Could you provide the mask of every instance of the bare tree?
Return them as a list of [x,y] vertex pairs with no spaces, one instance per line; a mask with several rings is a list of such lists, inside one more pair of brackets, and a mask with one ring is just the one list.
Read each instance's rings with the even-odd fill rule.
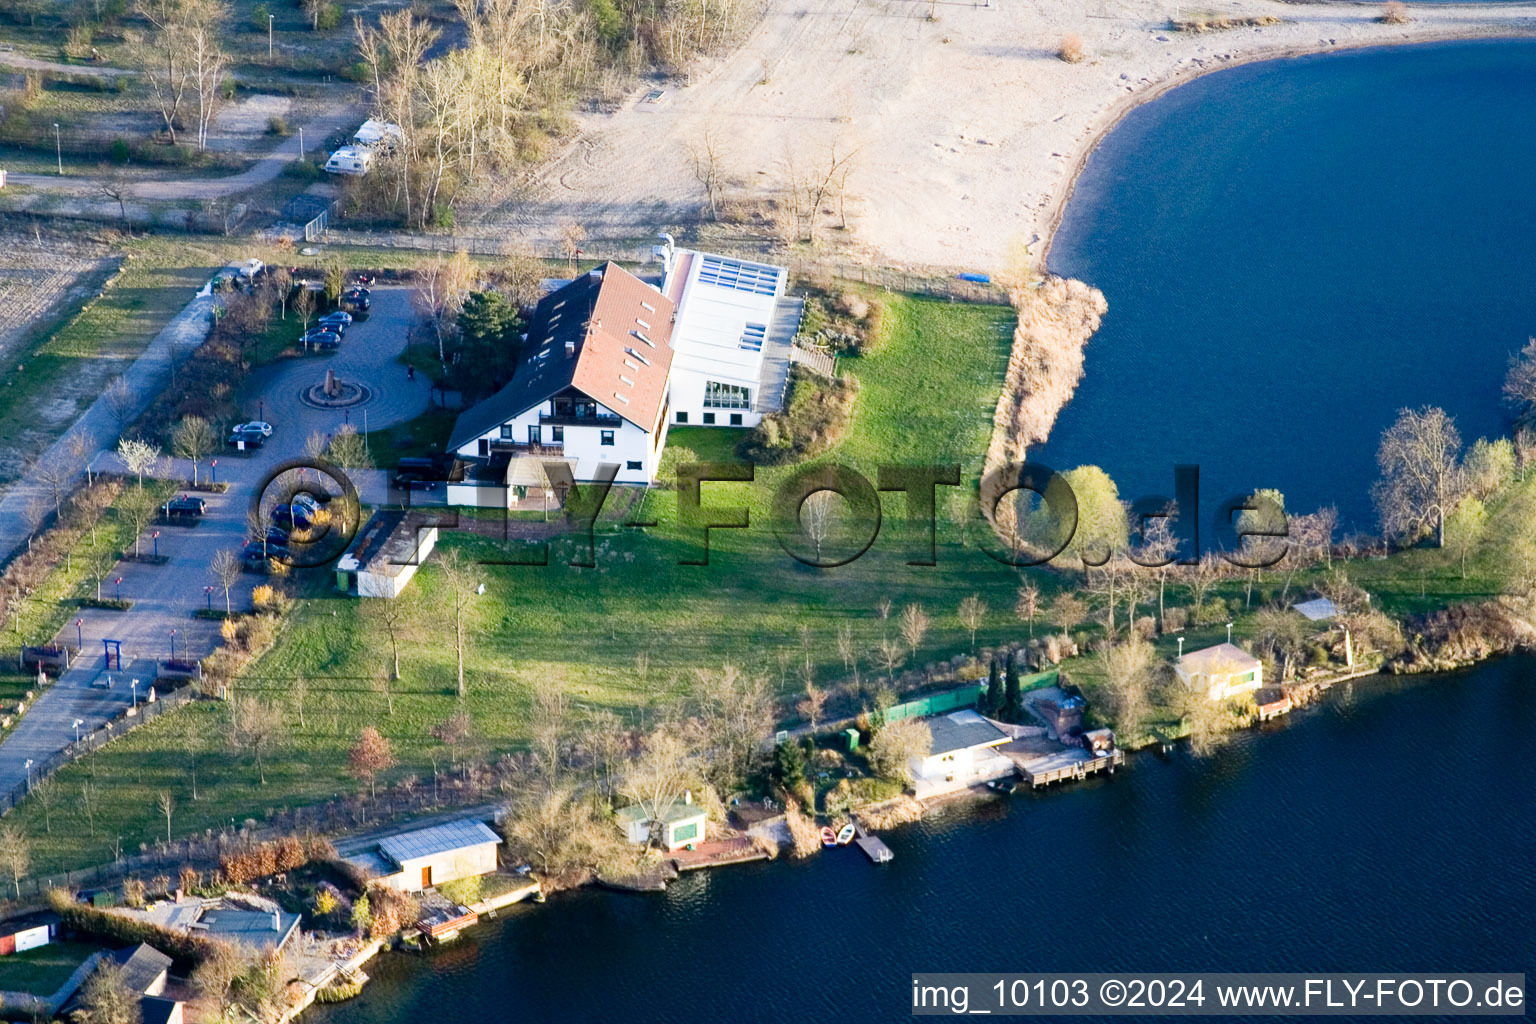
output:
[[1052,614],[1062,629],[1063,638],[1070,639],[1071,631],[1085,621],[1088,615],[1088,606],[1082,599],[1067,591],[1063,591],[1054,598],[1052,604]]
[[158,506],[152,493],[139,489],[135,489],[122,493],[116,504],[116,512],[131,527],[134,537],[134,556],[138,557],[141,550],[142,535],[156,515]]
[[189,460],[192,464],[192,484],[196,488],[198,476],[198,464],[215,450],[217,441],[216,436],[211,424],[201,416],[190,415],[183,418],[177,425],[172,434],[172,451],[176,456]]
[[1155,654],[1151,644],[1132,633],[1124,642],[1102,646],[1097,657],[1105,679],[1110,713],[1123,742],[1131,742],[1139,735],[1150,709],[1149,693]]
[[354,777],[369,784],[370,798],[376,802],[376,784],[378,776],[393,767],[397,762],[390,743],[371,725],[362,729],[356,742],[350,750],[348,760],[349,771]]
[[439,562],[447,598],[442,607],[449,619],[456,659],[456,685],[458,694],[461,698],[466,694],[464,666],[469,634],[468,616],[471,602],[479,586],[479,573],[476,565],[460,549],[452,548],[442,555]]
[[902,638],[910,650],[912,657],[915,661],[917,651],[925,639],[930,623],[929,617],[920,604],[908,604],[903,609],[900,622],[900,630]]
[[561,230],[560,242],[562,251],[570,263],[571,273],[575,274],[578,266],[577,259],[582,253],[582,245],[588,235],[586,229],[578,222],[571,220],[564,225]]
[[120,216],[125,234],[132,238],[132,226],[126,210],[126,198],[130,193],[130,186],[120,170],[113,170],[97,180],[95,184],[96,193],[104,199],[119,204]]
[[390,674],[394,680],[400,680],[400,653],[401,647],[422,637],[421,604],[418,591],[409,589],[393,600],[377,600],[365,602],[362,607],[365,620],[388,645],[390,652]]
[[448,750],[451,764],[456,767],[461,757],[463,749],[473,735],[473,721],[464,708],[460,707],[446,719],[435,726],[430,730],[432,736]]
[[858,663],[859,663],[858,652],[854,642],[853,624],[846,622],[839,624],[837,631],[837,645],[839,654],[843,661],[846,671],[852,675],[855,688],[860,685]]
[[74,467],[45,456],[34,465],[32,475],[48,492],[52,500],[56,517],[62,516],[62,501],[74,476]]
[[159,460],[160,450],[157,446],[142,440],[124,438],[119,441],[116,451],[117,457],[128,470],[136,475],[140,489],[142,489],[144,476]]
[[45,832],[51,834],[51,814],[54,808],[58,806],[61,796],[58,784],[50,778],[42,780],[31,786],[28,798],[34,802],[42,811],[45,824]]
[[711,220],[718,220],[724,187],[723,183],[725,151],[725,146],[719,133],[711,127],[706,127],[695,143],[688,146],[695,177],[705,190]]
[[68,435],[66,442],[67,450],[71,460],[77,468],[83,469],[87,474],[87,485],[94,485],[93,469],[91,465],[91,458],[95,451],[95,446],[87,435],[81,431],[77,430]]
[[552,780],[559,773],[562,748],[570,733],[571,723],[567,698],[564,688],[554,679],[542,676],[533,686],[530,722],[530,739],[536,762],[546,777]]
[[871,768],[877,776],[910,785],[913,780],[912,760],[926,756],[932,746],[931,728],[921,719],[910,718],[882,724],[876,732],[868,748],[868,758]]
[[970,635],[971,647],[974,654],[976,634],[980,626],[984,622],[987,612],[987,605],[978,594],[972,594],[963,599],[960,603],[958,610],[958,617],[963,627],[967,629]]
[[805,686],[804,696],[797,705],[797,710],[807,721],[812,732],[816,730],[825,708],[829,695],[827,691],[819,688],[808,681]]
[[125,377],[120,375],[113,378],[103,391],[102,398],[120,433],[126,428],[128,421],[134,412],[135,400]]
[[239,556],[231,549],[220,549],[211,559],[208,569],[210,575],[223,592],[226,606],[226,617],[232,614],[230,591],[239,582],[243,567]]
[[648,819],[655,823],[682,796],[695,772],[694,755],[686,743],[671,730],[662,727],[649,735],[640,754],[628,764],[620,784],[620,792],[639,808]]
[[156,806],[165,819],[166,825],[166,842],[168,846],[172,840],[172,818],[175,807],[175,800],[170,790],[161,790],[157,797]]
[[252,698],[238,698],[230,703],[229,739],[236,749],[252,756],[258,772],[259,783],[265,786],[264,758],[281,736],[284,725],[281,714],[275,706]]
[[1444,519],[1462,491],[1458,466],[1462,443],[1453,419],[1437,407],[1423,407],[1416,410],[1400,409],[1396,422],[1383,433],[1377,460],[1383,476],[1373,490],[1384,531],[1412,541],[1426,531],[1433,531],[1437,546],[1444,546]]
[[25,834],[21,828],[14,823],[0,827],[0,869],[11,875],[13,883],[16,899],[20,899],[20,879],[30,871],[31,857],[30,845]]

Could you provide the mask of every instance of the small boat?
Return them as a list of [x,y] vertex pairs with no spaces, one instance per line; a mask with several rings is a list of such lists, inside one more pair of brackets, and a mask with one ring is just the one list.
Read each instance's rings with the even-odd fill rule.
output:
[[1007,778],[1008,779],[993,780],[986,783],[987,787],[997,792],[1005,794],[1011,794],[1015,789],[1017,784],[1015,779]]
[[855,835],[856,831],[853,824],[849,823],[844,825],[840,831],[836,834],[836,843],[840,846],[844,846],[851,842]]
[[820,838],[824,847],[832,847],[837,845],[837,834],[828,826],[824,826],[820,828]]

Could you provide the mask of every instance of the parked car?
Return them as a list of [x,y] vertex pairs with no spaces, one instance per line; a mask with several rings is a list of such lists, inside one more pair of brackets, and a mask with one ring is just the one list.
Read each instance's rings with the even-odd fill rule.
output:
[[292,501],[277,504],[272,510],[272,520],[276,527],[287,531],[308,529],[313,525],[319,505],[305,495],[297,495]]
[[351,314],[338,310],[320,318],[318,322],[321,326],[332,326],[342,332],[353,323],[353,318]]
[[243,443],[244,447],[248,449],[261,448],[265,443],[266,439],[265,435],[255,432],[247,432],[237,429],[232,431],[227,441],[228,446],[238,447]]
[[232,430],[236,432],[254,433],[258,433],[263,437],[270,437],[273,431],[271,424],[264,421],[251,421],[235,426]]
[[324,351],[333,351],[340,348],[341,336],[336,332],[329,330],[311,331],[305,338],[306,347]]
[[420,475],[415,473],[399,473],[393,479],[392,486],[397,489],[408,490],[435,491],[438,485],[437,481],[424,478]]
[[354,289],[343,294],[341,301],[342,305],[351,307],[355,311],[359,313],[365,313],[369,311],[371,304],[370,294],[367,289]]
[[206,502],[203,498],[187,495],[180,495],[170,500],[165,504],[164,509],[166,516],[171,519],[184,518],[195,519],[200,517],[206,512]]
[[265,544],[259,541],[250,541],[245,544],[241,553],[242,560],[248,568],[265,568],[267,560],[272,558],[285,559],[289,557],[289,551],[286,546],[269,543]]
[[266,541],[269,545],[278,545],[288,547],[290,537],[289,532],[278,527],[273,526],[268,528],[265,535]]

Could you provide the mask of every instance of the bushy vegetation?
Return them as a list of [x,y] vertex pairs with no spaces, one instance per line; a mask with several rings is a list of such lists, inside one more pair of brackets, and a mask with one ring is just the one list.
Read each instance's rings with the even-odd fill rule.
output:
[[858,380],[848,374],[829,380],[799,365],[791,367],[783,412],[768,414],[741,442],[740,453],[747,460],[768,465],[780,465],[801,461],[835,447],[848,429],[858,391]]

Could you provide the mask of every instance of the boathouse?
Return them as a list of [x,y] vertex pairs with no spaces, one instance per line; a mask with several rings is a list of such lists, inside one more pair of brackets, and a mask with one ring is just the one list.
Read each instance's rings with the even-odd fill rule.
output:
[[1237,695],[1258,690],[1263,686],[1262,661],[1231,643],[1222,643],[1185,654],[1174,662],[1175,673],[1184,685],[1197,692],[1204,692],[1211,701],[1221,701]]
[[484,823],[473,817],[398,834],[381,839],[377,846],[378,882],[398,891],[417,892],[452,881],[488,874],[497,870],[497,847],[503,840]]
[[650,840],[653,824],[660,826],[662,843],[667,851],[672,852],[703,841],[706,833],[707,816],[705,810],[692,802],[691,791],[685,793],[683,798],[675,800],[658,815],[652,816],[642,805],[632,804],[616,811],[617,822],[631,843],[644,844]]
[[964,709],[925,720],[932,735],[928,754],[911,758],[915,794],[921,799],[953,791],[1011,774],[1014,769],[1013,763],[997,752],[997,748],[1008,742],[1007,734],[974,710]]

